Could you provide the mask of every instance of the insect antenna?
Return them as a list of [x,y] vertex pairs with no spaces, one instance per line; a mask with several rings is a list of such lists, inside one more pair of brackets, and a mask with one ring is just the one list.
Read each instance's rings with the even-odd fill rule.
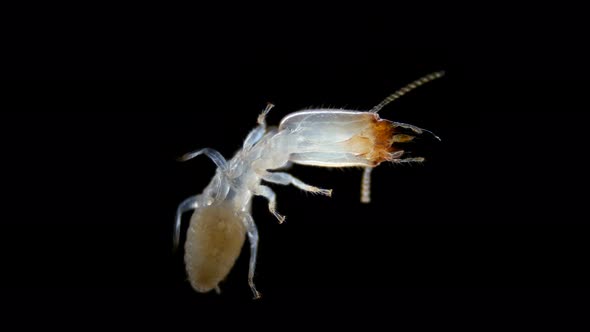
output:
[[370,112],[377,113],[384,107],[390,103],[404,95],[409,92],[424,84],[444,76],[445,72],[443,71],[438,71],[422,77],[408,84],[395,92],[386,98],[380,103],[371,109]]
[[[378,112],[387,105],[397,99],[409,92],[424,84],[444,76],[445,72],[443,71],[438,71],[422,77],[408,84],[387,97],[380,103],[371,109],[370,112],[376,113]],[[370,194],[371,190],[371,177],[372,167],[365,167],[364,170],[361,183],[361,202],[366,204],[371,202],[371,198]],[[440,138],[430,131],[410,125],[397,122],[393,125],[412,130],[419,135],[423,132],[427,132],[434,136],[440,142]],[[407,162],[412,161],[420,162],[424,159],[414,158],[409,159],[403,159],[401,160]]]

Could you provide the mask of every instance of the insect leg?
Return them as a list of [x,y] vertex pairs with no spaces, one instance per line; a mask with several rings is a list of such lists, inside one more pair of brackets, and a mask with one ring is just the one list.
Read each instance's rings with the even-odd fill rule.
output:
[[259,185],[254,191],[254,194],[260,196],[264,197],[269,201],[268,206],[269,210],[279,221],[279,223],[283,223],[285,219],[285,216],[283,216],[276,212],[276,195],[272,189],[268,187],[263,185]]
[[205,148],[184,154],[182,157],[178,158],[179,161],[186,161],[191,159],[202,154],[204,154],[208,157],[222,170],[227,170],[227,162],[225,158],[217,151],[213,149],[209,148]]
[[181,221],[182,213],[199,208],[198,196],[191,196],[180,203],[177,209],[175,223],[174,228],[173,245],[174,251],[178,248],[180,236]]
[[257,122],[260,125],[254,129],[250,132],[245,140],[243,145],[243,149],[247,149],[251,147],[263,137],[266,131],[266,123],[265,118],[268,113],[275,105],[268,103],[266,107],[263,111],[259,116]]
[[257,299],[261,297],[260,293],[257,290],[254,283],[254,277],[257,257],[258,241],[259,240],[258,231],[252,217],[249,213],[245,213],[243,218],[243,222],[246,228],[249,242],[250,244],[250,258],[249,265],[248,282],[251,289],[254,295],[254,299]]
[[322,194],[327,196],[331,196],[333,190],[329,189],[323,189],[313,186],[307,184],[296,178],[290,174],[282,172],[266,172],[262,177],[262,179],[269,182],[278,184],[287,185],[291,184],[302,190],[314,193]]

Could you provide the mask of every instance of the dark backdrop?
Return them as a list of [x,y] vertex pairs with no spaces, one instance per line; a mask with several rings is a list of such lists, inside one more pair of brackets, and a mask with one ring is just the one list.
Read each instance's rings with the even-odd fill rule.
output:
[[[100,19],[27,30],[23,27],[12,56],[4,71],[7,78],[43,80],[4,82],[1,127],[4,204],[0,235],[2,251],[1,293],[21,322],[30,321],[28,313],[42,314],[39,322],[70,322],[72,317],[82,317],[84,322],[114,322],[113,317],[122,318],[132,327],[142,324],[164,328],[173,320],[195,328],[211,323],[254,324],[278,317],[286,324],[306,324],[306,317],[322,318],[326,325],[345,323],[353,317],[362,324],[433,312],[445,317],[520,315],[522,310],[567,305],[571,315],[585,310],[576,304],[588,294],[588,223],[585,215],[586,185],[584,99],[588,69],[576,40],[575,27],[558,32],[540,23],[534,30],[515,21],[471,15],[464,22],[427,16],[413,24],[397,26],[394,21],[404,16],[350,9],[345,16],[327,19],[297,11],[288,16],[226,14],[176,20],[172,13],[124,14],[111,26]],[[214,173],[214,166],[206,157],[179,164],[174,158],[200,147],[213,147],[229,158],[238,149],[267,101],[276,104],[267,121],[276,125],[284,115],[312,105],[367,110],[401,86],[425,74],[444,69],[448,76],[413,92],[382,110],[382,117],[430,129],[443,139],[440,143],[424,137],[414,148],[428,160],[422,165],[382,165],[373,172],[373,203],[359,204],[360,170],[334,170],[295,166],[291,172],[308,183],[335,190],[332,198],[308,195],[292,187],[271,186],[277,191],[278,210],[288,218],[282,226],[267,212],[265,200],[255,198],[252,212],[261,233],[256,281],[264,299],[253,303],[247,283],[247,249],[241,256],[218,295],[193,293],[185,279],[181,253],[172,253],[172,229],[176,205],[187,196],[201,192]]]

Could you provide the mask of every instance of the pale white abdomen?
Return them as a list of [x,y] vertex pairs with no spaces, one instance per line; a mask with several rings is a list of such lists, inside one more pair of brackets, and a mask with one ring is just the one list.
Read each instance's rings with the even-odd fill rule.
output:
[[207,292],[217,287],[220,282],[224,280],[230,271],[239,255],[245,239],[246,229],[242,221],[235,213],[234,209],[227,201],[220,204],[205,206],[196,210],[192,215],[185,245],[185,264],[189,280],[193,288],[200,292]]

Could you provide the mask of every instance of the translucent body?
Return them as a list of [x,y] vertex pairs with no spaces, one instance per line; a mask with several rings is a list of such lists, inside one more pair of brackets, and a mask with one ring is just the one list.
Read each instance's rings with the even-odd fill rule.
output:
[[252,197],[257,194],[268,199],[270,211],[282,222],[285,218],[277,213],[275,194],[270,188],[261,184],[261,180],[284,185],[292,184],[306,191],[330,195],[332,191],[308,185],[286,173],[268,171],[284,167],[288,162],[327,167],[348,167],[357,166],[374,167],[384,161],[402,160],[403,151],[394,147],[397,125],[390,121],[380,119],[376,113],[341,110],[320,109],[293,113],[282,120],[278,130],[271,130],[260,136],[257,132],[262,126],[254,130],[249,136],[258,139],[248,143],[227,162],[211,152],[200,150],[187,156],[185,160],[202,153],[209,154],[219,167],[216,174],[201,196],[189,198],[188,204],[181,204],[177,217],[177,233],[180,225],[180,214],[190,209],[195,209],[191,219],[185,246],[185,261],[189,280],[193,288],[201,293],[217,288],[219,283],[226,277],[238,256],[247,233],[254,251],[251,255],[251,285],[254,295],[258,295],[252,280],[256,257],[255,248],[258,235],[250,214]]
[[[291,184],[303,190],[330,196],[331,190],[318,188],[307,184],[287,173],[274,171],[293,163],[325,167],[365,167],[362,201],[369,202],[369,170],[385,161],[394,162],[420,162],[422,158],[400,158],[405,153],[397,145],[410,141],[415,137],[401,131],[408,130],[419,135],[423,130],[413,126],[381,119],[376,111],[363,112],[350,110],[316,109],[301,111],[287,115],[276,129],[270,130],[266,128],[265,117],[273,105],[269,105],[258,119],[258,126],[249,133],[241,149],[228,162],[217,151],[207,148],[186,154],[180,160],[188,160],[203,153],[212,159],[218,167],[215,175],[201,195],[189,197],[178,206],[176,217],[174,241],[178,246],[180,234],[181,217],[184,212],[195,210],[191,218],[185,245],[185,262],[189,280],[195,291],[206,292],[218,288],[219,284],[228,274],[237,258],[247,235],[250,245],[249,283],[256,299],[260,296],[253,282],[258,244],[258,233],[251,215],[251,205],[254,194],[268,199],[268,208],[281,223],[284,217],[276,212],[276,197],[271,188],[261,184],[262,180],[272,183],[284,185]],[[376,107],[380,108],[396,98],[394,94]]]

